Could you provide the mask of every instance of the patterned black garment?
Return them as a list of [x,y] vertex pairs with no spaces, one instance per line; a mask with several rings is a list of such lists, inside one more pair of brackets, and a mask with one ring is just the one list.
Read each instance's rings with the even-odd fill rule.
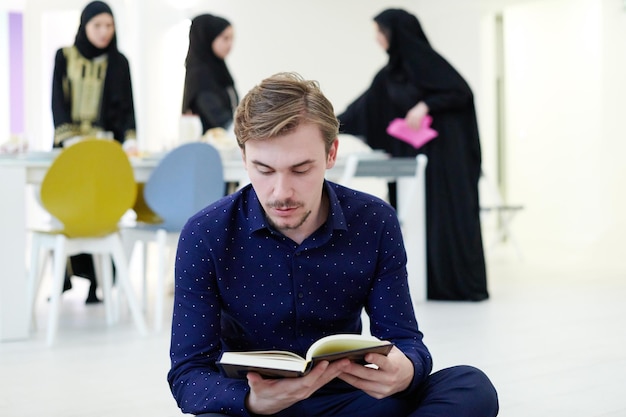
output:
[[88,40],[85,27],[91,19],[102,13],[113,15],[108,5],[98,0],[87,4],[81,15],[80,25],[73,45],[59,49],[56,53],[52,89],[52,111],[55,129],[54,147],[62,147],[64,140],[77,136],[92,136],[101,131],[112,131],[114,139],[123,142],[127,139],[135,138],[135,119],[131,80],[128,60],[117,48],[116,34],[106,48],[97,48]]

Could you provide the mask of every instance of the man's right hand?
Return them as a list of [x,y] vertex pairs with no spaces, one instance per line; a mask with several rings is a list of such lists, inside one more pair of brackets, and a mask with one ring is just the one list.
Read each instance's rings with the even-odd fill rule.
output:
[[300,401],[307,398],[320,388],[341,374],[350,363],[349,359],[345,359],[331,363],[324,361],[315,366],[307,375],[298,378],[264,379],[257,373],[249,372],[247,376],[250,392],[246,399],[246,407],[251,413],[261,415],[271,415],[283,410]]

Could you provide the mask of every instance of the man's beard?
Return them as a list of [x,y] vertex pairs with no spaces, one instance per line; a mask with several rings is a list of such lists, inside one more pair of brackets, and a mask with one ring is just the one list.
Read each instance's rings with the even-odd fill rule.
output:
[[[308,210],[302,217],[298,223],[294,224],[280,225],[275,222],[271,217],[266,215],[267,220],[272,226],[278,230],[294,230],[298,228],[303,225],[310,215],[311,215],[312,211]],[[300,207],[304,204],[290,200],[286,200],[282,201],[276,201],[268,203],[268,208],[289,208]]]

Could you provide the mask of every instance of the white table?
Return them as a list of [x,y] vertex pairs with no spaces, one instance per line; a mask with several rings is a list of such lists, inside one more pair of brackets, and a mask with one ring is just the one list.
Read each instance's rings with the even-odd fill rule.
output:
[[[29,334],[29,326],[26,308],[27,302],[26,280],[27,272],[27,239],[28,201],[33,199],[33,193],[27,185],[36,185],[41,183],[54,157],[53,153],[38,152],[18,157],[0,156],[0,195],[2,210],[0,214],[0,342],[27,338]],[[425,235],[424,210],[423,174],[426,163],[425,157],[418,158],[417,171],[419,175],[415,178],[416,160],[412,158],[378,158],[361,159],[354,176],[371,177],[398,178],[399,188],[408,191],[399,193],[400,203],[399,215],[402,219],[409,261],[409,278],[416,283],[411,285],[414,300],[425,300]],[[247,183],[247,175],[240,158],[233,158],[224,159],[224,175],[227,182]],[[152,171],[158,162],[158,158],[149,158],[139,159],[131,158],[136,181],[146,181]],[[339,179],[344,171],[345,160],[340,159],[328,175],[329,179]]]

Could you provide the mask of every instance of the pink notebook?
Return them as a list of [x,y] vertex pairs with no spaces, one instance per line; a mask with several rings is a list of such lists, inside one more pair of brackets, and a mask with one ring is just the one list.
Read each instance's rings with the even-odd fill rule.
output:
[[421,128],[417,130],[410,128],[406,123],[405,119],[399,118],[393,119],[387,128],[388,134],[410,144],[415,148],[419,148],[431,140],[438,136],[438,132],[431,128],[432,118],[430,115],[425,115],[422,120]]

